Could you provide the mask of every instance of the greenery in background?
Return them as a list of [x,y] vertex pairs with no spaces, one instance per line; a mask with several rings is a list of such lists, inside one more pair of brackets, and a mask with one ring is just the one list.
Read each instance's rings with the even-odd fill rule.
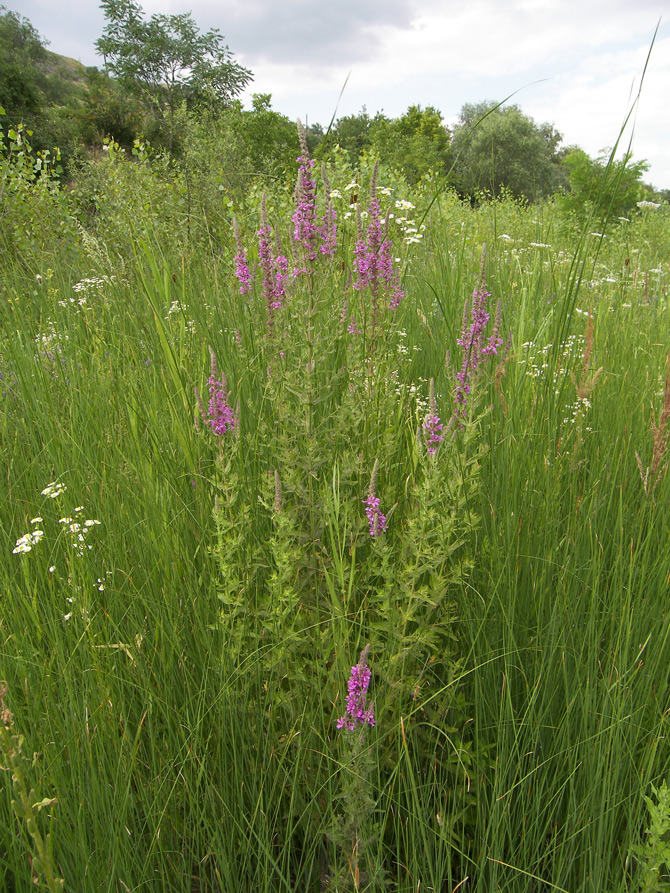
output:
[[563,210],[574,215],[582,226],[591,217],[601,223],[629,215],[641,201],[649,198],[648,192],[642,184],[641,179],[649,164],[643,161],[633,161],[630,154],[619,160],[610,159],[609,154],[595,160],[579,149],[574,149],[565,154],[564,165],[568,172],[569,188],[560,198],[560,204]]
[[493,196],[499,195],[503,189],[518,197],[523,196],[532,202],[546,198],[558,191],[565,185],[565,177],[561,167],[562,153],[559,148],[562,137],[551,124],[538,125],[515,105],[502,108],[498,103],[485,102],[463,105],[453,139],[453,151],[455,155],[455,179],[460,191],[470,196],[480,192]]
[[[60,150],[64,178],[73,178],[87,157],[98,152],[104,138],[131,152],[136,140],[167,151],[174,163],[182,164],[190,192],[204,171],[199,161],[195,170],[189,167],[203,142],[217,146],[222,185],[236,200],[255,177],[290,179],[295,176],[295,134],[293,123],[272,109],[270,94],[255,94],[247,111],[236,97],[252,79],[252,73],[237,63],[217,29],[202,34],[190,14],[146,16],[134,0],[107,0],[103,5],[107,21],[103,36],[95,43],[105,62],[104,73],[46,51],[44,40],[25,18],[2,7],[0,13],[0,97],[12,128],[21,125],[31,132],[34,150]],[[310,125],[306,135],[310,151],[325,159],[342,149],[354,169],[363,157],[377,157],[411,186],[434,177],[473,202],[503,193],[534,202],[559,193],[566,209],[580,224],[594,212],[593,204],[607,169],[607,206],[615,216],[626,216],[641,198],[654,199],[653,190],[641,182],[647,164],[626,158],[613,167],[575,147],[561,147],[561,136],[551,124],[537,124],[517,107],[486,102],[463,105],[458,124],[448,129],[438,109],[413,105],[395,120],[380,112],[345,116],[333,121],[326,135],[319,124]]]
[[132,0],[103,0],[101,5],[107,21],[103,35],[96,43],[97,52],[105,58],[105,71],[113,74],[128,91],[141,97],[153,112],[166,138],[168,149],[172,151],[175,135],[175,117],[178,107],[184,102],[191,107],[204,104],[213,107],[224,107],[242,91],[252,78],[251,72],[232,60],[232,55],[217,28],[201,34],[190,13],[174,15],[155,14],[147,21],[140,6]]

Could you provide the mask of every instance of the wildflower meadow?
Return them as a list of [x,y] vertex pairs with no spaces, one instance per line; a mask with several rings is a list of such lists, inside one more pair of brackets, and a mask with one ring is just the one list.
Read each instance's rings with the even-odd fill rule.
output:
[[431,176],[411,187],[382,160],[313,159],[301,131],[295,183],[259,178],[237,195],[186,180],[178,167],[140,142],[131,157],[110,140],[65,189],[48,167],[32,176],[17,158],[3,160],[0,280],[0,542],[0,889],[10,890],[320,893],[324,891],[632,893],[667,889],[669,870],[670,480],[667,473],[670,426],[670,211],[647,201],[626,219],[577,219],[550,201],[533,205],[504,195],[471,205]]

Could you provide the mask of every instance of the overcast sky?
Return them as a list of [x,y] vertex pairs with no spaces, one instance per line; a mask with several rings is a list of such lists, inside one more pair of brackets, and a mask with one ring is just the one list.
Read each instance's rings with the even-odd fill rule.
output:
[[[219,28],[237,60],[253,71],[255,78],[245,97],[255,92],[272,93],[274,109],[288,116],[327,125],[332,117],[358,113],[365,104],[369,114],[381,110],[393,118],[403,113],[411,103],[438,107],[447,123],[455,123],[465,102],[509,99],[538,122],[552,122],[563,135],[565,144],[578,144],[593,156],[614,144],[636,97],[656,26],[660,22],[641,93],[621,144],[627,148],[631,139],[634,157],[651,163],[645,179],[658,188],[670,188],[670,0],[161,0],[146,0],[141,4],[146,14],[191,12],[200,29]],[[48,0],[0,0],[7,7],[27,17],[55,51],[90,65],[102,65],[93,45],[104,29],[105,20],[96,0],[74,0],[71,7]]]

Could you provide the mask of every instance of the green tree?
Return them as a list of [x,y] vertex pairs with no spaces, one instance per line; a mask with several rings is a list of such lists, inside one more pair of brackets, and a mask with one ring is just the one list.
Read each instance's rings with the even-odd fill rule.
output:
[[123,86],[140,96],[152,109],[167,137],[169,149],[173,148],[176,110],[184,101],[190,104],[206,103],[211,107],[226,108],[253,78],[250,71],[232,60],[232,54],[217,28],[201,34],[190,13],[174,15],[156,14],[145,20],[142,9],[134,0],[101,0],[107,22],[103,35],[96,43],[97,52],[104,57],[106,70],[116,76]]
[[417,183],[422,177],[431,172],[446,174],[451,164],[450,136],[439,111],[431,106],[422,109],[420,105],[411,105],[405,114],[396,119],[389,120],[383,116],[377,116],[371,124],[370,137],[372,149],[382,160],[403,173],[409,184]]
[[46,78],[42,67],[46,60],[45,40],[41,37],[28,20],[0,5],[0,103],[4,108],[8,118],[12,124],[24,123],[32,127],[41,114],[46,98]]
[[460,193],[473,197],[482,192],[496,197],[504,189],[519,197],[524,197],[531,201],[537,201],[554,193],[566,182],[561,166],[562,153],[559,148],[562,137],[551,124],[537,124],[515,105],[504,108],[493,102],[483,102],[476,104],[465,104],[461,110],[459,122],[454,131],[452,145],[455,159],[454,172],[454,184]]
[[105,136],[111,138],[125,149],[131,148],[137,135],[142,132],[143,126],[142,106],[138,98],[127,94],[116,79],[107,76],[94,67],[86,68],[86,82],[88,88],[82,103],[77,110],[77,118],[81,123],[83,139],[89,144],[100,143]]
[[296,158],[300,154],[296,123],[271,108],[271,94],[252,94],[252,110],[241,112],[241,129],[245,139],[248,157],[252,160],[258,172],[284,179],[293,179],[296,172]]
[[580,148],[573,148],[565,156],[562,163],[568,174],[569,188],[560,198],[560,205],[563,211],[573,214],[580,224],[594,216],[603,226],[607,220],[629,215],[637,207],[637,202],[650,197],[650,190],[642,183],[642,176],[649,166],[645,160],[632,161],[632,156],[627,152],[621,160],[613,160],[608,151],[595,160]]
[[[356,164],[357,160],[364,152],[369,150],[371,145],[370,133],[373,122],[364,105],[361,112],[356,115],[343,116],[337,120],[331,131],[333,142],[341,147],[347,154],[351,163]],[[379,115],[380,120],[385,116]]]

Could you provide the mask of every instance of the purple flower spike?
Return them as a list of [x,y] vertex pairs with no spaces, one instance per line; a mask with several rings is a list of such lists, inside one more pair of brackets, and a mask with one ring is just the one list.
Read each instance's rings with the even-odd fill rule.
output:
[[375,460],[367,497],[363,502],[367,509],[365,509],[369,524],[369,532],[371,537],[377,537],[387,530],[387,517],[379,510],[380,500],[375,494],[376,478],[378,467],[378,460]]
[[[500,318],[500,305],[499,303],[493,333],[485,344],[484,333],[491,316],[486,309],[486,302],[490,295],[485,288],[485,266],[486,246],[484,245],[478,284],[473,293],[471,306],[465,305],[461,335],[457,340],[458,345],[463,348],[463,357],[461,369],[456,373],[457,382],[455,394],[456,406],[454,412],[454,419],[465,418],[468,398],[476,371],[484,359],[498,353],[498,348],[503,342],[499,336]],[[468,326],[468,308],[471,321]]]
[[354,249],[354,268],[356,275],[353,287],[358,290],[368,287],[372,297],[373,309],[376,314],[382,292],[389,294],[389,308],[396,309],[405,295],[399,285],[398,275],[393,266],[388,214],[382,224],[380,203],[377,197],[376,179],[377,175],[377,164],[372,173],[370,196],[367,212],[369,220],[365,233],[363,231],[360,209],[357,209],[357,239]]
[[238,280],[240,289],[240,294],[244,294],[248,293],[251,287],[251,275],[246,254],[244,250],[237,222],[233,217],[233,226],[237,247],[237,253],[234,258],[235,266],[235,275]]
[[237,421],[234,413],[228,402],[227,386],[225,376],[222,372],[220,381],[218,377],[215,353],[211,350],[211,372],[208,383],[210,397],[206,422],[217,435],[223,435],[236,427]]
[[[298,131],[301,153],[297,160],[299,167],[295,193],[296,210],[292,216],[294,227],[293,237],[295,243],[301,246],[305,260],[314,261],[317,253],[317,245],[320,237],[319,230],[316,220],[316,185],[312,175],[312,170],[315,163],[309,156],[304,128],[298,120]],[[307,272],[305,268],[296,272]]]
[[372,673],[367,665],[367,660],[370,648],[370,643],[360,653],[358,664],[351,668],[351,673],[348,683],[348,693],[346,701],[346,714],[337,720],[337,728],[354,731],[357,725],[375,725],[374,706],[373,702],[367,703],[367,693]]
[[430,455],[434,455],[443,439],[442,432],[443,427],[438,414],[435,393],[434,379],[431,378],[429,389],[429,410],[422,425],[424,440],[427,450]]

